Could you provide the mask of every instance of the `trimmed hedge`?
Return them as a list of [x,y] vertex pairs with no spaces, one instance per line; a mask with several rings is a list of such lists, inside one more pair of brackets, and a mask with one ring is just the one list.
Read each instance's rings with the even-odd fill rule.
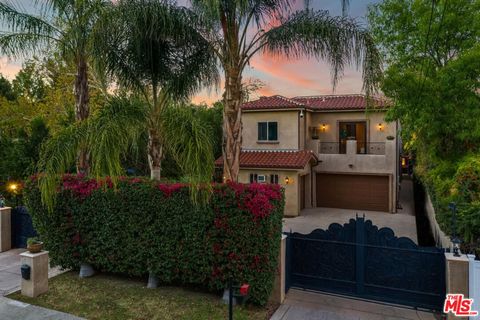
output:
[[32,215],[35,226],[50,253],[52,263],[67,268],[77,268],[81,262],[88,262],[100,271],[144,277],[150,271],[156,274],[161,282],[171,284],[201,285],[213,290],[221,290],[225,288],[230,276],[238,283],[248,282],[251,286],[250,295],[251,302],[265,305],[272,290],[278,262],[284,202],[283,190],[277,185],[253,184],[215,184],[211,198],[207,206],[196,206],[191,202],[188,186],[181,184],[160,184],[138,178],[121,179],[115,189],[108,180],[99,181],[78,176],[66,175],[59,189],[54,211],[50,212],[42,205],[36,179],[32,178],[27,184],[25,190],[26,204]]

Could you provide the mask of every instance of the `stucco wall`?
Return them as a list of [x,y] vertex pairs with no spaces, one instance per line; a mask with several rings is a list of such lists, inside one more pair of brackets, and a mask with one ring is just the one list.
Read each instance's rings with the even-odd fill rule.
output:
[[448,248],[453,249],[453,244],[450,239],[441,229],[436,219],[436,216],[434,208],[429,195],[426,192],[425,197],[425,211],[427,214],[431,230],[437,246],[441,246],[443,248]]
[[[279,183],[285,190],[285,207],[284,216],[297,216],[300,211],[300,204],[299,200],[300,192],[299,185],[300,175],[308,174],[307,169],[298,171],[292,170],[283,170],[261,169],[241,169],[239,173],[239,183],[249,183],[250,175],[252,173],[269,175],[273,174],[277,174],[279,178]],[[310,193],[309,189],[310,185],[306,182],[306,188],[305,192]],[[285,184],[285,178],[289,176],[289,185]],[[310,180],[310,175],[305,179]]]
[[[242,135],[243,135],[242,148],[247,149],[299,149],[299,137],[298,133],[299,129],[299,111],[263,111],[259,112],[244,112],[242,115],[243,128]],[[268,121],[274,121],[278,122],[278,143],[265,143],[257,141],[258,135],[258,122],[265,122]]]
[[[367,140],[371,142],[384,142],[389,135],[395,136],[396,125],[394,122],[388,123],[384,120],[385,112],[380,112],[374,111],[367,113],[363,111],[358,112],[347,112],[317,113],[313,113],[311,122],[308,126],[321,128],[322,123],[326,125],[325,131],[324,132],[320,130],[319,135],[319,140],[326,142],[339,142],[339,122],[358,121],[367,121]],[[380,122],[383,126],[383,130],[379,130],[378,125]],[[311,140],[311,129],[309,131],[308,139]]]

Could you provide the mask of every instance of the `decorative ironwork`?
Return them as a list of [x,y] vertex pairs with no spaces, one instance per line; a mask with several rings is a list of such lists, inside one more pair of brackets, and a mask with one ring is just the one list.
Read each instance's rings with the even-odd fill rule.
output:
[[369,220],[358,217],[343,225],[337,223],[331,224],[327,230],[317,229],[306,235],[298,233],[288,233],[287,242],[287,288],[294,287],[358,296],[364,298],[424,308],[440,309],[445,295],[445,265],[443,249],[432,247],[420,247],[409,238],[396,236],[391,228],[378,228]]

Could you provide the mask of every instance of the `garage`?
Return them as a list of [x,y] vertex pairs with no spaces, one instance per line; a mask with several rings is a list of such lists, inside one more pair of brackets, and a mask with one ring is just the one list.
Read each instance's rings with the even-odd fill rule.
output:
[[337,208],[354,209],[374,211],[389,211],[389,176],[361,175],[333,174],[318,173],[316,177],[316,198],[317,207],[324,207]]

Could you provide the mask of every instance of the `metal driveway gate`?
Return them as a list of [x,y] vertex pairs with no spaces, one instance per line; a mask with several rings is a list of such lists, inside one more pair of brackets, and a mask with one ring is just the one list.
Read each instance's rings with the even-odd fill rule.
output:
[[286,290],[292,287],[328,292],[391,303],[437,310],[441,309],[445,296],[445,261],[443,249],[432,247],[419,247],[411,239],[404,237],[397,238],[391,228],[379,228],[363,218],[358,217],[343,226],[337,223],[331,224],[327,230],[317,229],[306,235],[295,233],[287,233],[286,272]]

